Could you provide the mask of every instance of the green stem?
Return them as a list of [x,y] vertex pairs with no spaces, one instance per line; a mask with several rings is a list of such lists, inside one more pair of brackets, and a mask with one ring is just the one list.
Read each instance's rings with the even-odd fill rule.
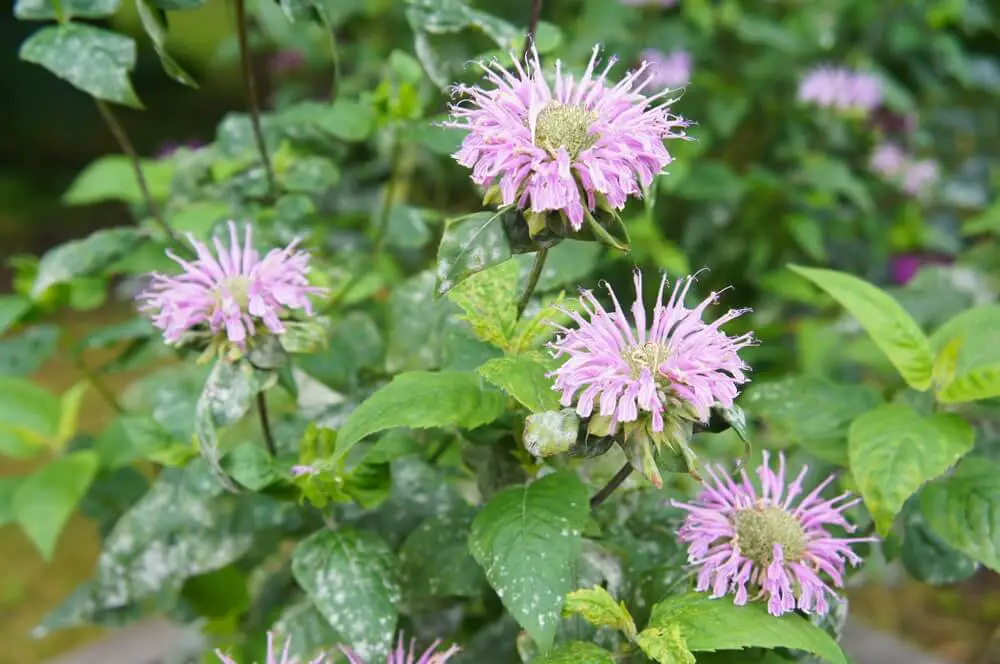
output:
[[517,314],[518,320],[522,316],[534,292],[544,267],[548,252],[548,248],[540,248],[536,253],[534,258],[525,288],[518,302],[517,309]]
[[241,71],[244,85],[250,109],[252,131],[260,155],[271,195],[275,194],[277,189],[275,176],[270,161],[260,121],[260,110],[256,93],[256,85],[252,65],[252,60],[248,43],[248,27],[246,15],[245,0],[235,0],[235,6],[237,34],[241,64]]
[[274,459],[277,455],[276,446],[270,424],[266,401],[264,392],[262,391],[257,393],[256,398],[256,403],[260,421],[261,427],[269,454]]
[[83,358],[78,356],[77,361],[78,368],[92,386],[112,408],[116,413],[121,414],[125,412],[125,410],[118,400],[113,392],[104,382],[99,375],[94,372],[85,362]]
[[590,506],[592,510],[598,507],[611,496],[614,491],[628,478],[633,471],[631,464],[626,462],[624,466],[608,481],[608,483],[593,496],[590,501]]
[[393,202],[395,198],[399,180],[399,170],[402,153],[402,142],[399,135],[399,129],[396,125],[392,130],[392,141],[390,155],[390,163],[389,180],[386,186],[376,225],[376,233],[373,244],[373,254],[377,258],[382,250],[387,232],[389,219]]
[[95,102],[99,111],[121,149],[127,156],[137,181],[140,191],[149,213],[167,236],[169,241],[172,245],[179,246],[179,239],[167,222],[151,194],[144,175],[140,159],[127,135],[111,109],[105,101],[94,98]]

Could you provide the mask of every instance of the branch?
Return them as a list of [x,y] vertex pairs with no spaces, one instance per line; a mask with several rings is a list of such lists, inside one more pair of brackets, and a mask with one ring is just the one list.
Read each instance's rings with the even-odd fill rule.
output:
[[262,161],[271,194],[276,193],[276,181],[267,150],[260,120],[260,110],[256,94],[256,88],[248,42],[248,29],[245,5],[245,0],[235,0],[235,7],[239,50],[241,63],[242,77],[250,108],[252,130]]
[[611,495],[630,475],[633,471],[631,464],[627,463],[608,481],[608,483],[593,496],[590,501],[590,506],[592,510],[598,507],[611,496]]

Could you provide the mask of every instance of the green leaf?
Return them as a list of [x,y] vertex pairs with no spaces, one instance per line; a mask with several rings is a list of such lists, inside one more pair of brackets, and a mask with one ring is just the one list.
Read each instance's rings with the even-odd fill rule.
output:
[[936,397],[942,403],[961,403],[1000,396],[1000,319],[1000,305],[986,305],[966,310],[949,320],[934,332],[931,338],[932,346],[937,353],[935,381],[938,389]]
[[510,213],[505,210],[494,212],[479,212],[447,220],[438,250],[436,274],[436,291],[438,295],[443,295],[467,278],[492,266],[507,261],[513,256],[509,240],[503,225],[503,215]]
[[28,375],[38,371],[42,364],[52,356],[56,349],[60,333],[60,328],[54,325],[38,325],[27,329],[21,334],[0,340],[0,375]]
[[96,98],[137,108],[142,107],[131,85],[128,74],[134,68],[136,60],[136,45],[132,38],[113,32],[82,23],[69,23],[64,25],[46,27],[37,31],[21,45],[19,56],[22,60],[40,65],[80,90]]
[[293,105],[280,115],[281,124],[289,127],[294,130],[297,126],[313,128],[329,136],[348,142],[360,142],[369,139],[375,130],[373,109],[370,104],[339,97],[333,104],[318,102],[304,102]]
[[60,415],[60,401],[45,389],[25,379],[11,376],[0,376],[0,454],[20,458],[33,456],[42,450],[55,436],[58,430]]
[[13,500],[17,490],[26,476],[13,476],[8,476],[0,477],[0,528],[14,521],[16,517],[13,505]]
[[925,520],[918,509],[911,509],[911,502],[904,511],[904,534],[900,558],[907,572],[915,579],[933,585],[941,585],[962,582],[973,576],[980,568],[979,563],[950,546],[928,528]]
[[153,0],[154,4],[158,7],[165,10],[190,10],[195,9],[204,5],[207,0]]
[[260,491],[280,480],[281,476],[275,467],[274,461],[262,446],[253,442],[246,442],[237,446],[222,459],[222,466],[234,480],[243,486],[253,491]]
[[859,209],[870,214],[875,208],[874,201],[863,181],[856,177],[844,161],[825,157],[812,157],[804,164],[800,176],[804,183],[824,192],[836,195],[842,195],[848,199]]
[[479,367],[478,372],[484,379],[504,390],[532,412],[553,411],[560,409],[559,393],[552,389],[552,380],[545,375],[549,372],[549,368],[528,356],[506,356],[492,359]]
[[81,277],[92,276],[101,272],[134,248],[144,236],[135,228],[116,228],[98,231],[83,239],[69,242],[59,246],[45,253],[40,261],[36,278],[32,288],[32,297],[37,298],[54,285],[70,282]]
[[292,556],[292,570],[295,578],[330,624],[353,648],[358,656],[367,662],[386,657],[393,641],[398,615],[395,605],[400,601],[400,590],[396,575],[396,561],[389,546],[375,535],[343,527],[336,531],[322,530],[302,541],[295,547]]
[[342,638],[335,632],[326,619],[316,608],[312,601],[306,597],[284,609],[272,628],[276,638],[283,638],[290,657],[298,657],[300,661],[312,661],[321,655],[326,655],[334,645],[342,643]]
[[593,588],[576,590],[567,595],[563,612],[566,616],[580,614],[585,620],[596,627],[605,627],[615,629],[624,633],[629,640],[635,639],[637,632],[636,626],[624,602],[616,602],[606,589],[599,585]]
[[[91,162],[74,180],[62,198],[62,202],[67,205],[85,205],[112,200],[118,200],[133,204],[145,203],[145,198],[141,190],[130,160],[126,155],[108,155]],[[176,164],[170,161],[141,160],[140,165],[152,199],[162,201],[168,196],[172,180],[176,171]],[[192,230],[182,228],[178,226],[178,230]],[[228,205],[222,212],[228,211]],[[224,214],[217,217],[223,218]]]
[[60,415],[53,447],[60,449],[76,435],[79,422],[79,413],[82,403],[82,399],[90,385],[89,381],[81,381],[65,392],[60,399]]
[[402,371],[434,369],[441,365],[445,333],[452,326],[451,321],[458,308],[449,300],[434,298],[434,274],[426,270],[395,287],[389,299],[389,319],[385,366],[387,373],[394,374]]
[[480,272],[468,278],[451,290],[448,297],[465,312],[464,318],[471,326],[477,337],[500,348],[507,348],[517,323],[518,267],[514,261],[507,261],[488,269]]
[[703,593],[689,593],[670,597],[655,605],[647,628],[668,628],[672,625],[679,627],[681,637],[686,641],[688,649],[693,652],[742,649],[751,647],[772,648],[783,647],[806,651],[821,657],[832,664],[848,664],[848,660],[832,637],[797,614],[789,613],[776,617],[769,614],[765,603],[755,602],[741,607],[722,599],[713,599]]
[[17,0],[14,6],[14,16],[20,20],[55,20],[61,18],[55,13],[54,6],[60,6],[63,21],[74,17],[92,19],[104,18],[110,16],[116,12],[121,0],[62,0],[57,4],[52,0]]
[[469,552],[468,541],[474,513],[469,509],[461,509],[439,516],[433,516],[425,521],[409,535],[399,551],[400,573],[405,596],[412,599],[438,597],[479,597],[486,582],[481,569]]
[[988,460],[968,458],[959,465],[954,474],[931,483],[920,494],[920,511],[931,531],[952,547],[979,561],[994,571],[1000,571],[1000,466]]
[[99,462],[96,454],[91,451],[81,451],[56,459],[23,479],[13,496],[12,503],[13,516],[40,552],[46,561],[51,560],[59,535],[73,512],[86,493],[97,472]]
[[540,658],[532,660],[532,664],[615,664],[616,660],[610,652],[592,643],[579,641],[571,641],[560,644],[550,652]]
[[876,287],[854,276],[837,271],[789,265],[790,269],[811,281],[829,294],[855,316],[877,345],[893,364],[907,383],[915,389],[923,391],[931,385],[933,358],[929,341],[916,323],[894,299]]
[[695,658],[689,649],[678,625],[670,624],[664,627],[654,627],[645,629],[636,637],[636,642],[646,655],[660,664],[695,664]]
[[218,448],[218,428],[234,424],[248,412],[260,387],[253,367],[247,362],[231,363],[221,360],[216,363],[205,384],[197,403],[195,413],[195,432],[202,455],[222,485],[232,490],[236,490],[220,465],[220,454]]
[[338,432],[335,452],[331,461],[337,461],[360,440],[373,433],[397,427],[429,428],[450,425],[473,429],[493,421],[503,413],[506,405],[503,396],[495,391],[483,389],[481,379],[471,373],[457,372],[410,372],[398,375],[387,385],[380,389],[354,410]]
[[939,414],[923,417],[906,404],[886,404],[859,417],[850,427],[848,446],[851,471],[866,505],[871,513],[879,531],[884,536],[889,532],[894,518],[908,498],[925,483],[941,475],[973,447],[974,431],[962,418],[954,414]]
[[166,15],[163,9],[156,7],[153,0],[136,0],[136,7],[143,27],[152,42],[154,49],[159,57],[165,73],[176,81],[194,88],[198,87],[196,82],[169,54],[166,49],[167,33]]
[[390,207],[384,241],[387,245],[401,248],[418,249],[425,246],[431,240],[431,234],[426,219],[427,213],[419,208],[407,205],[396,204]]
[[0,336],[4,333],[24,315],[31,307],[31,301],[19,295],[0,295]]
[[488,580],[510,613],[544,651],[552,646],[566,594],[572,590],[573,576],[572,568],[581,550],[581,533],[590,515],[586,488],[573,473],[557,471],[525,486],[510,487],[496,494],[474,520],[469,542],[473,555],[484,569]]
[[565,408],[563,409],[539,412],[535,412],[525,419],[523,442],[525,449],[535,457],[546,457],[569,452],[576,444],[580,434],[580,419],[573,408]]

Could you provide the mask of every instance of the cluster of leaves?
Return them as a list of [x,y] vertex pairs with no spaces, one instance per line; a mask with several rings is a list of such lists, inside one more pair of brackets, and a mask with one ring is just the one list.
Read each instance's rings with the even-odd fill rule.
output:
[[[68,517],[78,509],[99,523],[104,547],[94,575],[44,621],[40,632],[81,624],[122,625],[152,610],[184,623],[206,618],[205,635],[249,661],[260,660],[266,630],[292,635],[292,649],[303,657],[345,642],[366,659],[384,656],[397,630],[461,642],[463,662],[755,661],[846,660],[835,642],[841,618],[815,622],[692,595],[668,497],[691,492],[693,481],[662,460],[663,490],[637,480],[594,511],[588,499],[626,459],[609,441],[578,439],[577,420],[559,409],[544,345],[572,302],[562,291],[625,278],[634,264],[685,275],[692,265],[713,267],[704,284],[735,283],[735,297],[756,308],[755,382],[741,402],[751,420],[735,432],[697,433],[692,445],[703,458],[734,459],[744,443],[790,450],[790,464],[819,463],[865,499],[854,516],[884,537],[880,552],[926,583],[954,583],[985,567],[1000,572],[999,346],[991,345],[1000,323],[995,287],[1000,210],[989,197],[998,137],[989,112],[1000,93],[1000,63],[989,53],[991,11],[981,2],[872,3],[844,0],[789,12],[784,4],[684,0],[673,10],[627,8],[609,0],[549,1],[535,41],[540,52],[578,65],[598,42],[631,63],[644,47],[685,48],[694,55],[695,79],[676,109],[699,122],[695,141],[675,147],[677,160],[611,232],[629,255],[583,239],[552,243],[528,308],[520,301],[537,249],[514,210],[483,211],[465,171],[448,162],[460,136],[440,125],[444,86],[476,75],[464,63],[521,47],[528,2],[259,0],[248,8],[260,43],[317,52],[335,85],[323,102],[292,89],[259,117],[234,112],[220,120],[212,143],[155,160],[108,156],[89,165],[64,195],[67,206],[114,200],[130,205],[136,226],[106,230],[15,262],[15,293],[0,300],[0,455],[51,458],[39,471],[0,480],[0,523],[17,522],[48,558]],[[113,281],[173,267],[163,256],[172,232],[210,239],[225,219],[253,220],[261,248],[304,236],[317,282],[332,293],[318,318],[237,364],[198,365],[196,352],[164,348],[151,324],[137,316],[72,341],[46,318],[64,307],[82,311],[102,305]],[[869,124],[797,107],[793,89],[802,71],[826,58],[848,61],[879,71],[889,111],[920,114],[920,130],[907,140],[938,155],[949,177],[934,197],[912,201],[862,172],[877,132]],[[128,77],[137,57],[134,39],[93,23],[116,12],[118,0],[17,0],[16,17],[49,22],[24,43],[20,53],[99,101],[139,106]],[[139,17],[168,76],[188,85],[194,80],[165,49],[169,12],[197,9],[200,0],[138,0]],[[957,264],[925,271],[907,287],[888,292],[848,273],[884,282],[889,254],[920,248],[950,254]],[[60,396],[28,379],[58,349],[75,358],[84,380]],[[96,436],[78,432],[80,401],[90,389],[111,401],[116,415]],[[119,397],[104,387],[106,378],[135,369],[143,375]],[[851,315],[837,321],[823,315],[834,300]],[[257,419],[265,404],[270,416],[267,437]],[[95,348],[112,359],[89,367]],[[790,261],[838,268],[786,268]],[[321,472],[292,473],[302,463]]]

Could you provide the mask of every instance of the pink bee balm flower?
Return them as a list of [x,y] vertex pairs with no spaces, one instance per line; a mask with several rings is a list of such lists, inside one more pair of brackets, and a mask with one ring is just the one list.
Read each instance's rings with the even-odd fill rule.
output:
[[272,249],[262,260],[252,245],[251,227],[247,226],[242,249],[239,242],[235,223],[229,222],[230,245],[227,250],[216,237],[214,243],[216,254],[188,233],[188,239],[197,252],[197,259],[190,263],[168,250],[167,255],[184,269],[177,277],[154,273],[149,286],[140,296],[143,311],[152,314],[152,322],[163,331],[167,343],[178,343],[186,332],[199,325],[206,325],[213,334],[225,333],[229,341],[242,350],[246,350],[248,337],[254,337],[261,322],[272,334],[281,334],[286,330],[279,316],[287,310],[300,309],[311,315],[312,310],[309,296],[325,293],[324,289],[309,286],[307,278],[309,255],[303,251],[295,251],[297,240],[284,249]]
[[678,282],[665,307],[662,300],[667,277],[662,278],[653,312],[651,324],[647,326],[647,315],[642,296],[642,274],[637,270],[634,276],[636,299],[631,308],[632,320],[626,317],[612,289],[608,287],[614,306],[614,313],[607,313],[590,291],[584,290],[580,300],[589,320],[574,312],[567,311],[577,325],[577,329],[560,328],[562,334],[551,343],[555,357],[567,355],[568,359],[554,373],[554,389],[562,391],[561,404],[569,407],[576,399],[576,411],[582,417],[589,417],[597,406],[601,417],[610,417],[610,432],[614,432],[619,422],[635,422],[643,412],[651,415],[651,431],[660,433],[664,428],[664,412],[671,404],[676,406],[673,413],[707,423],[712,406],[730,407],[738,393],[738,386],[748,380],[744,372],[750,368],[739,358],[738,351],[754,342],[750,333],[734,338],[728,337],[718,328],[749,310],[731,310],[712,323],[703,322],[702,317],[706,308],[719,298],[714,292],[693,309],[686,308],[684,302],[694,277]]
[[[285,641],[284,646],[280,653],[274,642],[273,634],[270,631],[267,635],[268,653],[266,664],[299,664],[300,661],[298,657],[290,656],[289,651],[291,644],[291,637]],[[215,653],[223,664],[239,664],[216,648]],[[328,664],[331,662],[326,655],[321,655],[316,658],[309,661],[309,664]]]
[[580,230],[586,216],[601,203],[615,209],[623,208],[629,195],[638,196],[672,160],[664,144],[664,139],[682,137],[687,122],[667,112],[667,103],[655,105],[668,91],[647,97],[641,92],[651,81],[647,62],[612,86],[606,78],[617,59],[613,58],[599,75],[595,73],[598,51],[596,47],[581,79],[563,72],[558,60],[552,85],[544,78],[537,52],[533,49],[524,65],[515,59],[513,74],[496,63],[480,64],[493,88],[457,86],[453,93],[467,97],[468,106],[461,102],[451,105],[452,119],[444,125],[469,131],[454,159],[472,170],[472,179],[486,189],[498,183],[501,201],[538,214],[557,210],[567,217],[573,229]]
[[901,186],[904,192],[912,196],[919,196],[926,193],[937,181],[939,176],[938,164],[932,159],[916,160],[909,164],[903,175]]
[[[436,652],[441,640],[436,640],[419,658],[415,653],[415,640],[411,640],[408,651],[404,649],[403,638],[401,634],[396,648],[387,658],[386,664],[444,664],[461,650],[457,645],[453,645],[444,652]],[[346,655],[351,664],[367,664],[348,648],[341,647],[342,652]]]
[[878,145],[873,152],[869,164],[871,170],[879,175],[884,179],[895,184],[906,193],[912,196],[923,196],[938,180],[939,172],[937,163],[931,159],[918,160],[894,143],[885,142]]
[[749,600],[768,597],[768,612],[776,616],[797,609],[824,616],[829,608],[828,598],[837,601],[837,594],[819,576],[824,572],[837,587],[842,587],[846,561],[855,567],[862,559],[851,550],[851,543],[874,541],[872,537],[858,538],[835,537],[826,528],[833,525],[852,533],[856,529],[845,520],[842,512],[861,501],[847,492],[831,500],[823,500],[819,493],[835,479],[831,475],[797,504],[807,466],[786,486],[784,454],[779,454],[779,470],[775,474],[769,466],[769,454],[765,450],[762,464],[757,470],[761,488],[759,496],[745,470],[741,470],[741,483],[734,482],[721,465],[704,467],[713,484],[706,484],[695,501],[688,503],[670,501],[673,506],[689,512],[677,535],[688,544],[688,561],[700,568],[697,576],[696,591],[712,590],[712,597],[720,597],[735,590],[734,604],[743,605]]
[[654,49],[646,49],[641,56],[650,63],[652,75],[651,84],[656,87],[675,88],[687,85],[690,81],[693,64],[692,56],[687,51],[679,49],[667,54]]
[[859,111],[867,113],[876,109],[881,101],[881,88],[879,80],[871,75],[840,67],[820,66],[808,73],[801,82],[798,92],[798,97],[800,101],[813,103],[822,107],[828,107],[843,111]]
[[878,145],[873,152],[870,159],[870,168],[876,173],[887,179],[892,179],[896,178],[901,174],[907,163],[908,157],[900,147],[894,143],[885,142]]

